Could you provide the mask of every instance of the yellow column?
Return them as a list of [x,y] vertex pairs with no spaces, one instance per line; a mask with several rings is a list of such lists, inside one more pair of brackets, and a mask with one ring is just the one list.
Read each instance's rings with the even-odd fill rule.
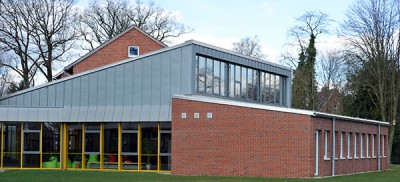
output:
[[[63,169],[67,169],[68,167],[68,146],[69,134],[67,128],[67,124],[65,123],[61,123],[60,126],[61,126],[60,130],[62,131],[62,136],[60,133],[60,144],[64,144],[62,145],[60,145],[60,158],[63,158],[64,163],[63,164]],[[64,142],[61,142],[62,141]]]
[[160,129],[161,126],[159,122],[158,124],[158,134],[157,149],[157,170],[160,171],[160,140],[161,136],[160,131],[161,127]]
[[1,135],[0,139],[1,137],[0,146],[0,151],[1,149],[0,154],[1,159],[0,168],[3,168],[3,160],[4,160],[3,156],[4,144],[3,145],[4,141],[4,137],[3,133],[4,129],[4,125],[5,124],[1,123],[1,128],[0,137]]
[[118,169],[119,171],[122,170],[122,156],[121,158],[122,151],[122,147],[121,149],[122,145],[121,143],[122,137],[122,123],[118,123]]
[[43,128],[43,123],[40,123],[40,137],[39,142],[40,150],[39,148],[40,154],[40,170],[42,167],[42,138],[43,134],[42,136]]
[[141,130],[141,123],[138,123],[138,171],[142,170],[141,169],[141,151],[142,143],[141,139],[142,135]]
[[82,165],[82,169],[85,169],[86,167],[85,151],[85,123],[82,123],[82,163],[81,161]]
[[20,167],[22,170],[23,160],[23,141],[24,143],[23,132],[24,132],[23,129],[24,131],[23,123],[21,123],[21,134],[20,132],[21,137],[20,142],[21,140],[20,149]]
[[104,127],[103,123],[100,123],[100,169],[103,169],[104,165]]

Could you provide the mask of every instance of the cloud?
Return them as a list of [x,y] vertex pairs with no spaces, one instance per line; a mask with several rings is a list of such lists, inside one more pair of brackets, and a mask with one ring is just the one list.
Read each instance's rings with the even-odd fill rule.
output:
[[263,2],[260,7],[261,11],[264,15],[271,16],[275,15],[276,12],[276,8],[277,4],[275,1],[265,1],[267,2]]

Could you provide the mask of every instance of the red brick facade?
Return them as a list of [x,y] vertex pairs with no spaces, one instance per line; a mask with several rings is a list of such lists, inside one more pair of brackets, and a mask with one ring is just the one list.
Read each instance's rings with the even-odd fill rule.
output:
[[[242,107],[192,101],[173,98],[172,104],[172,174],[196,175],[241,176],[288,177],[314,177],[315,169],[315,131],[319,129],[319,176],[331,176],[331,161],[323,160],[324,150],[323,130],[332,130],[332,119],[315,118],[309,115],[305,115]],[[377,170],[377,159],[362,158],[354,160],[336,160],[336,174],[352,173]],[[352,122],[336,121],[336,131],[377,134],[379,126]],[[383,158],[381,170],[387,168],[387,158]],[[381,126],[381,134],[387,136],[388,128]],[[330,138],[328,147],[332,147],[332,135]],[[186,113],[187,117],[182,119],[181,113]],[[199,113],[199,118],[194,118],[194,113]],[[207,113],[212,113],[212,118],[207,118]],[[339,147],[335,150],[339,156]],[[375,140],[377,147],[377,136]],[[340,145],[338,140],[336,146]]]
[[126,59],[128,58],[128,46],[139,46],[139,54],[141,55],[146,53],[164,48],[161,44],[152,39],[135,28],[133,28],[121,36],[108,44],[73,67],[73,74],[75,74],[95,68]]
[[128,58],[128,46],[139,46],[139,55],[145,54],[154,51],[167,47],[165,45],[158,41],[150,37],[136,28],[137,27],[133,27],[121,35],[118,35],[115,40],[105,43],[104,47],[97,50],[95,49],[88,57],[84,58],[70,68],[68,68],[67,73],[60,74],[57,78],[63,78],[75,74],[96,68],[109,64],[117,62]]

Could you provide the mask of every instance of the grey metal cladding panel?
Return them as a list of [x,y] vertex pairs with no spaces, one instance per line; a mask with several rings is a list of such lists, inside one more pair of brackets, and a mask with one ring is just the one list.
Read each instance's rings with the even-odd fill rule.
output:
[[124,95],[125,97],[124,90],[124,67],[127,65],[125,64],[114,67],[116,71],[115,88],[115,106],[113,116],[113,121],[121,121],[122,117],[123,108],[124,100]]
[[171,95],[174,94],[180,94],[181,92],[181,70],[180,65],[181,67],[181,49],[176,49],[171,51]]
[[19,95],[17,96],[16,97],[16,104],[17,106],[21,106],[24,105],[24,95]]
[[132,62],[128,62],[124,67],[124,77],[120,79],[123,81],[124,85],[124,90],[123,109],[121,121],[131,121],[131,116],[133,101],[133,65],[134,63]]
[[106,101],[106,83],[107,77],[106,70],[101,70],[103,71],[98,72],[97,79],[97,83],[98,87],[96,88],[98,89],[97,94],[97,103],[96,116],[94,120],[95,121],[104,121],[104,116]]
[[32,92],[27,92],[29,93],[23,94],[24,98],[24,105],[27,106],[31,106],[32,104]]
[[12,97],[8,99],[9,101],[9,105],[14,106],[15,106],[17,102],[16,101],[16,97]]
[[77,77],[72,80],[72,101],[71,106],[70,121],[77,121],[78,119],[79,109],[80,105],[81,93],[81,77]]
[[37,107],[40,106],[40,97],[39,90],[34,90],[30,93],[32,93],[32,105],[33,107]]
[[50,107],[54,107],[56,104],[56,85],[52,85],[47,87],[48,89],[48,106]]
[[18,115],[17,113],[18,120],[22,121],[26,121],[30,118],[28,116],[27,108],[17,108],[17,111]]
[[57,107],[61,107],[64,106],[64,82],[59,82],[61,83],[56,84],[56,103],[55,103]]
[[161,96],[160,100],[161,104],[160,109],[160,114],[159,121],[167,121],[169,117],[170,113],[171,95],[171,69],[170,71],[171,65],[171,54],[169,51],[162,54],[162,58],[161,67],[162,67],[161,72]]
[[47,106],[48,104],[48,91],[47,87],[43,87],[39,89],[39,106]]
[[159,55],[152,56],[151,65],[151,99],[150,116],[149,121],[158,121],[159,119],[160,110],[161,98],[161,87],[162,89],[161,82],[161,71],[162,67],[161,66],[162,62],[160,53]]
[[134,63],[133,70],[134,70],[133,75],[133,105],[131,115],[131,119],[134,121],[139,121],[141,116],[142,100],[143,96],[142,91],[142,83],[143,81],[142,76],[143,78],[142,72],[143,66],[143,62],[142,60],[138,60],[133,62]]
[[68,81],[64,82],[64,107],[62,115],[62,120],[65,121],[69,121],[71,112],[72,93],[72,80],[66,80]]
[[106,109],[104,115],[104,121],[111,121],[113,118],[114,111],[115,97],[115,90],[116,90],[115,86],[116,72],[115,67],[111,67],[113,68],[108,68],[106,72],[107,76],[106,83]]
[[141,115],[139,120],[142,121],[148,121],[150,118],[150,108],[152,95],[151,94],[151,85],[152,87],[151,80],[151,65],[152,63],[149,57],[143,59],[143,67],[142,76],[143,74],[142,83],[142,90],[143,95],[142,102],[142,106]]
[[89,91],[88,100],[88,108],[87,112],[86,121],[94,121],[96,117],[97,101],[97,96],[99,88],[98,89],[98,84],[97,80],[98,72],[96,72],[89,75],[89,80],[88,93]]
[[88,75],[81,77],[80,92],[80,101],[78,119],[80,121],[86,121],[88,111],[89,99],[89,75]]
[[191,94],[192,92],[192,82],[194,79],[192,76],[192,70],[193,72],[192,65],[192,59],[193,61],[192,52],[192,47],[188,46],[184,46],[186,47],[182,47],[181,62],[181,90],[180,94]]

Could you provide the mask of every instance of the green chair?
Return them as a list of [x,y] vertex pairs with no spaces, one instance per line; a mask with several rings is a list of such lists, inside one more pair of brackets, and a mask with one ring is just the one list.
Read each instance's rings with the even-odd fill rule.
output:
[[86,168],[90,168],[90,164],[93,163],[99,163],[98,156],[98,154],[91,154],[90,153],[89,158],[87,162]]
[[55,156],[53,156],[49,158],[49,161],[45,162],[42,163],[42,168],[57,168],[57,162],[59,165],[58,158]]

